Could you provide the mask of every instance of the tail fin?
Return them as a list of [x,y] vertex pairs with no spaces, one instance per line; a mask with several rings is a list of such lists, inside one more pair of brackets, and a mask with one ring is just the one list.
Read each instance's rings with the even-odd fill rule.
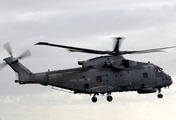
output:
[[30,82],[31,81],[33,77],[33,73],[20,63],[17,58],[9,57],[10,58],[5,58],[4,60],[14,71],[18,73],[19,80],[17,81],[21,84],[24,84]]

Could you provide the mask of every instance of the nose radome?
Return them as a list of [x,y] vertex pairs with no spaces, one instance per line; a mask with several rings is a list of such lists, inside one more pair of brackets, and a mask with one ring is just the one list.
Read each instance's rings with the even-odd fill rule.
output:
[[169,80],[169,84],[170,86],[173,82],[171,76],[168,75]]

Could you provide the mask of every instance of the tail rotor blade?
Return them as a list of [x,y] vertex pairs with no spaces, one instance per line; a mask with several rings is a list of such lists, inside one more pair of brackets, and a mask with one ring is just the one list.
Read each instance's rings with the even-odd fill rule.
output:
[[26,50],[22,55],[17,58],[19,59],[23,59],[31,56],[31,54],[29,50]]
[[0,70],[4,68],[7,64],[8,63],[0,63]]
[[8,52],[11,57],[13,53],[12,54],[12,50],[10,46],[10,43],[5,43],[3,46],[7,52]]

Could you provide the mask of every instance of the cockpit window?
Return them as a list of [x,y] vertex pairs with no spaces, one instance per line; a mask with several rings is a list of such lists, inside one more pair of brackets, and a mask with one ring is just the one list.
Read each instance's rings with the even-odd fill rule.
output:
[[167,75],[163,70],[162,68],[157,68],[159,69],[155,69],[156,75],[158,77],[166,76]]

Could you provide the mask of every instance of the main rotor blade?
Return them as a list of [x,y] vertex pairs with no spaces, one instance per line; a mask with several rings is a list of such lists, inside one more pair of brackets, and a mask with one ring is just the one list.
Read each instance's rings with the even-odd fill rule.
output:
[[116,44],[113,51],[116,53],[119,53],[120,49],[119,51],[121,44],[121,40],[124,38],[121,37],[115,38],[116,40]]
[[59,47],[69,49],[69,51],[74,52],[82,52],[86,53],[99,54],[107,54],[107,51],[103,51],[88,49],[75,47],[60,45],[47,43],[45,42],[40,42],[34,45],[44,45],[48,46]]
[[116,38],[117,40],[117,42],[115,46],[114,51],[103,51],[88,49],[75,47],[60,45],[47,43],[45,42],[40,42],[34,45],[42,45],[51,46],[65,48],[72,52],[81,52],[85,53],[100,54],[106,54],[118,56],[118,55],[133,54],[139,54],[146,53],[159,52],[163,52],[164,49],[176,48],[176,46],[167,47],[154,49],[143,50],[135,51],[121,51],[119,50],[120,44],[122,42],[120,42],[122,38]]
[[135,51],[123,51],[125,52],[121,54],[139,54],[146,53],[159,52],[163,52],[164,49],[176,48],[176,46],[170,46],[172,47],[167,47],[154,49],[143,50]]
[[6,42],[3,46],[7,52],[8,52],[11,57],[13,53],[12,52],[9,41],[7,44]]

